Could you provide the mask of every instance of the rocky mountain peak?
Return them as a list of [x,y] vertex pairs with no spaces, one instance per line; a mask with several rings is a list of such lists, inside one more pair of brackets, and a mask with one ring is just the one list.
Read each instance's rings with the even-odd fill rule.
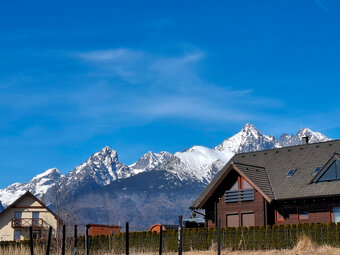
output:
[[35,176],[32,180],[33,181],[38,181],[44,178],[48,178],[48,179],[56,181],[57,180],[61,177],[61,172],[56,168],[50,168],[44,172]]
[[243,127],[240,132],[229,138],[225,140],[219,145],[215,147],[215,150],[221,151],[228,150],[232,151],[233,153],[237,153],[250,151],[254,151],[272,148],[278,147],[278,142],[276,138],[272,136],[268,136],[261,133],[254,125],[247,123]]
[[281,147],[297,145],[302,143],[302,138],[306,136],[310,137],[309,138],[309,142],[311,143],[313,143],[331,140],[329,138],[319,132],[315,132],[310,129],[306,128],[303,128],[299,130],[296,135],[290,135],[285,133],[281,135],[279,139],[279,143]]
[[156,169],[158,167],[170,158],[172,154],[168,152],[164,151],[162,151],[158,153],[154,153],[151,151],[146,152],[141,158],[138,159],[138,161],[128,167],[131,169],[131,174],[137,174],[144,171],[148,171]]

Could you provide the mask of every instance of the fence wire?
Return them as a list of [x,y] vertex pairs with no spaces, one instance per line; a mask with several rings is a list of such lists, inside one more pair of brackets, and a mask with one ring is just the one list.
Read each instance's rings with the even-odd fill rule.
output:
[[[257,250],[288,249],[293,248],[301,237],[308,237],[314,242],[319,245],[329,245],[335,247],[340,247],[340,224],[328,223],[330,224],[304,224],[279,226],[275,225],[271,227],[256,226],[256,227],[220,228],[220,246],[221,250]],[[183,252],[196,251],[217,250],[218,246],[218,233],[217,228],[198,228],[194,229],[183,229]],[[96,236],[90,237],[90,254],[120,254],[125,254],[126,250],[126,233],[121,233],[117,235],[105,236]],[[129,232],[129,249],[130,253],[151,253],[156,254],[159,252],[160,234],[155,232]],[[178,230],[163,231],[162,238],[162,253],[165,254],[178,251]],[[79,235],[77,238],[77,251],[79,255],[85,254],[85,238],[83,228],[78,226]],[[69,227],[66,242],[66,254],[74,254],[74,246],[75,238],[73,235],[71,226]],[[52,239],[51,254],[61,254],[61,238]],[[22,242],[0,242],[0,250],[5,247],[26,246],[30,246],[27,240]],[[46,239],[39,241],[35,241],[35,247],[46,247]]]

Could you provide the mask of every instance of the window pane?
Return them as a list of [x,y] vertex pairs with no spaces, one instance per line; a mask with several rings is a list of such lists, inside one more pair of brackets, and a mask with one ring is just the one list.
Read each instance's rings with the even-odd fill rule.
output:
[[18,219],[22,218],[22,212],[20,211],[16,211],[15,214],[15,218]]
[[336,180],[336,165],[334,161],[327,170],[320,179],[319,181],[327,181]]
[[246,180],[242,179],[243,183],[243,189],[251,189],[252,187]]
[[340,222],[340,207],[334,207],[333,210],[333,222],[337,223]]
[[299,216],[300,219],[308,219],[308,211],[306,210],[302,210],[304,211],[300,211]]
[[337,179],[340,180],[340,164],[339,160],[336,160],[336,164],[337,174]]
[[15,230],[14,235],[14,240],[16,241],[20,240],[21,235],[21,231],[17,230]]
[[236,180],[236,181],[233,185],[229,190],[238,190],[238,180]]

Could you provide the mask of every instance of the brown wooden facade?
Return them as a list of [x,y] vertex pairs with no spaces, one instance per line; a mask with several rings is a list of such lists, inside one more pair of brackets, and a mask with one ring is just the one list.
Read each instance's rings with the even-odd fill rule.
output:
[[[260,226],[279,224],[318,223],[325,223],[334,222],[333,211],[334,208],[340,208],[340,197],[330,197],[281,201],[276,201],[270,204],[254,187],[254,200],[250,201],[242,201],[226,203],[225,192],[238,180],[245,181],[236,171],[231,171],[219,186],[217,190],[214,194],[208,201],[205,206],[206,224],[209,227],[216,227],[217,223],[216,219],[221,218],[221,227]],[[239,189],[243,188],[240,184]]]
[[321,198],[298,200],[287,201],[279,202],[275,203],[275,224],[286,224],[309,223],[325,223],[334,222],[333,210],[340,207],[340,197],[331,197],[329,198]]
[[225,191],[228,190],[238,179],[239,185],[239,189],[242,190],[242,184],[244,180],[236,171],[231,171],[228,177],[222,182],[214,196],[210,198],[205,209],[206,217],[206,223],[208,227],[216,227],[217,222],[216,219],[221,218],[221,227],[257,226],[265,225],[273,223],[274,213],[265,198],[254,188],[254,200],[250,201],[243,201],[227,203]]
[[254,152],[235,154],[223,168],[218,172],[216,176],[196,200],[192,204],[190,208],[194,210],[205,210],[206,226],[211,227],[216,227],[218,218],[220,218],[222,227],[254,226],[280,224],[318,223],[340,222],[340,139],[312,144],[307,143],[299,145]]

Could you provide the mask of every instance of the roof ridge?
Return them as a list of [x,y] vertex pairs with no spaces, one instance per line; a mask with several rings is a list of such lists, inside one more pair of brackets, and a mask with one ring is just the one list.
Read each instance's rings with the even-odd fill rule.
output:
[[231,164],[236,164],[248,166],[252,167],[261,168],[265,169],[265,167],[254,165],[242,163],[236,162],[232,161],[234,162],[231,162]]

